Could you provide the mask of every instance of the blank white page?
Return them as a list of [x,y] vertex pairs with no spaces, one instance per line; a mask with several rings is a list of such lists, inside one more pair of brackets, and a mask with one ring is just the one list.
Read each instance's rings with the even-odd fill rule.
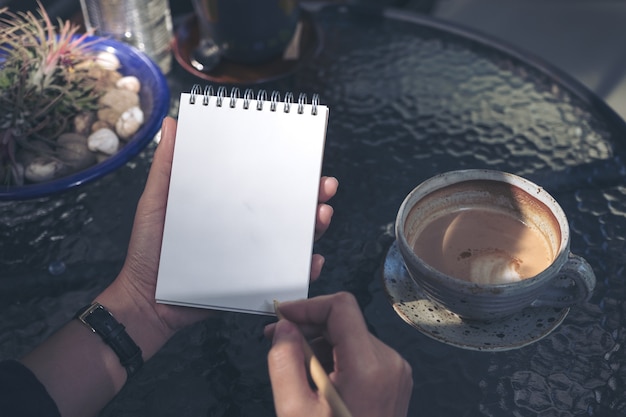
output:
[[306,298],[308,291],[317,202],[328,115],[328,108],[322,105],[304,104],[292,104],[286,113],[284,102],[278,102],[273,112],[270,101],[263,101],[263,110],[257,110],[257,100],[251,98],[249,108],[244,108],[244,98],[235,99],[233,109],[229,97],[224,98],[221,106],[217,106],[218,97],[198,95],[192,105],[192,93],[182,93],[180,103],[177,132],[156,292],[157,301],[163,303],[262,314],[274,314],[273,300],[283,301]]

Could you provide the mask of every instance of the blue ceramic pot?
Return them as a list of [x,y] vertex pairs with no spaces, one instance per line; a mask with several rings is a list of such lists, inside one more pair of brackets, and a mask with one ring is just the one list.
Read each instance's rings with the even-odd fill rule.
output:
[[141,81],[140,100],[141,106],[144,112],[144,122],[140,129],[135,133],[117,153],[104,161],[83,170],[64,177],[46,182],[19,186],[0,186],[0,200],[20,200],[40,197],[55,193],[61,192],[88,182],[98,179],[122,166],[138,154],[154,137],[160,129],[163,119],[168,113],[170,101],[170,93],[165,77],[157,65],[147,56],[130,45],[114,40],[92,37],[88,37],[85,41],[90,42],[98,40],[91,48],[96,51],[106,51],[115,54],[119,60],[121,65],[119,71],[124,75],[134,75]]

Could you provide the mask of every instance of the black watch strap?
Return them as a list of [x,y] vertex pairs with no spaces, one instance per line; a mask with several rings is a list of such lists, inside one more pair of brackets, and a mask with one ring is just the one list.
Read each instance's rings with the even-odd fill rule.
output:
[[76,313],[75,318],[79,320],[83,323],[95,333],[99,335],[107,345],[109,345],[119,358],[121,363],[126,369],[129,378],[139,370],[143,364],[142,354],[141,350],[128,334],[125,330],[124,326],[116,320],[113,316],[105,307],[95,302],[82,308]]

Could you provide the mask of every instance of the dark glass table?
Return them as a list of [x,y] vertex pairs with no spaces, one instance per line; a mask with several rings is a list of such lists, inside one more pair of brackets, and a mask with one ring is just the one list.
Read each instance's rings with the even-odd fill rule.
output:
[[[498,42],[430,18],[395,10],[333,6],[310,11],[321,43],[315,54],[306,57],[288,76],[250,86],[255,89],[316,93],[331,108],[323,173],[340,178],[340,191],[332,202],[335,210],[332,226],[315,248],[328,259],[321,280],[311,285],[311,295],[347,290],[356,295],[373,333],[404,355],[413,367],[414,387],[410,415],[463,416],[620,416],[626,414],[626,284],[624,280],[626,235],[626,198],[624,152],[626,124],[602,102],[565,74]],[[393,228],[396,212],[405,195],[424,179],[441,172],[465,168],[485,168],[509,171],[530,178],[547,188],[563,206],[572,227],[572,250],[590,261],[599,281],[590,302],[571,309],[563,321],[540,340],[521,348],[501,351],[460,349],[422,334],[400,317],[392,307],[383,280],[383,265],[394,240]],[[124,258],[136,203],[144,184],[154,148],[152,144],[138,158],[109,176],[60,195],[29,201],[0,203],[0,358],[22,355],[66,321],[116,276]],[[168,343],[102,412],[102,416],[274,416],[265,356],[269,347],[261,332],[269,317],[226,313],[183,331]],[[176,113],[178,94],[203,81],[177,66],[168,77],[172,94],[172,116]]]

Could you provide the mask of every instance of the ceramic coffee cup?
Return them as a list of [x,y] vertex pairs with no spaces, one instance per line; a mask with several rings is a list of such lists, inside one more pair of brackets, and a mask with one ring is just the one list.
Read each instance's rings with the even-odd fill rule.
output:
[[512,316],[526,308],[551,306],[557,308],[564,308],[587,301],[595,286],[595,276],[589,264],[582,258],[570,252],[570,231],[566,216],[559,204],[541,187],[519,176],[498,171],[484,170],[461,170],[444,173],[427,180],[411,191],[402,203],[397,215],[395,230],[398,247],[409,275],[430,299],[467,320],[489,321]]
[[297,0],[193,0],[194,10],[198,20],[199,29],[202,35],[210,38],[220,51],[221,56],[231,61],[246,64],[257,64],[281,56],[293,38],[300,18],[300,8]]

